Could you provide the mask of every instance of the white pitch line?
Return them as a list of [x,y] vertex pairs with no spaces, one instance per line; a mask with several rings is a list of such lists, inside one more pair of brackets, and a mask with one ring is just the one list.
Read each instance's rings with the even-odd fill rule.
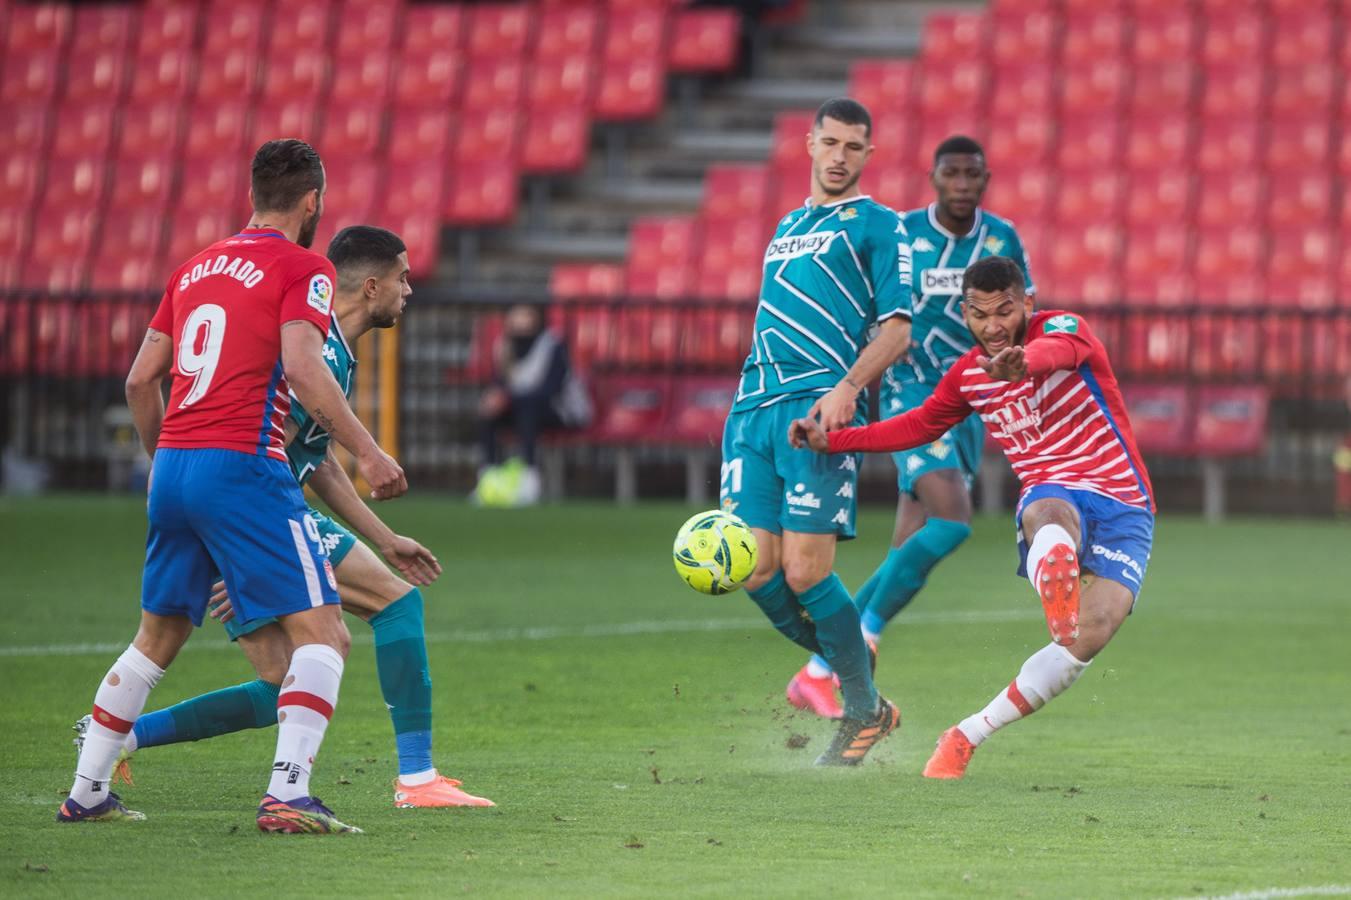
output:
[[[733,619],[677,620],[649,620],[621,623],[601,623],[586,625],[513,627],[479,630],[459,630],[427,633],[428,643],[494,643],[675,633],[719,632],[757,629],[768,626],[764,618],[738,618]],[[1021,609],[950,611],[917,611],[904,616],[903,621],[909,624],[922,625],[988,624],[1040,620],[1042,616],[1040,609]],[[103,655],[123,650],[128,644],[113,641],[34,645],[0,645],[0,657]],[[189,641],[184,650],[227,650],[232,646],[228,641],[208,640]],[[354,644],[371,644],[370,634],[353,634]]]
[[1278,898],[1295,898],[1317,896],[1342,896],[1351,895],[1351,885],[1323,885],[1291,888],[1268,888],[1222,895],[1198,898],[1191,898],[1191,900],[1278,900]]

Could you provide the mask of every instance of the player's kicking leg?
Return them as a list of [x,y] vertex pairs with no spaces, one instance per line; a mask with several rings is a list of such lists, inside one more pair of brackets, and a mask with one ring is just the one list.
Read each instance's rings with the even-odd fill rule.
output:
[[[1026,566],[1031,583],[1041,597],[1053,641],[1026,660],[1015,679],[983,709],[944,732],[922,774],[929,778],[961,779],[975,749],[999,729],[1029,715],[1069,688],[1111,639],[1131,611],[1147,563],[1152,533],[1152,516],[1144,510],[1133,509],[1104,498],[1090,498],[1086,511],[1067,499],[1046,497],[1028,503],[1021,516],[1022,533],[1027,549]],[[1086,534],[1096,550],[1101,546],[1103,564],[1094,553],[1095,572],[1081,566],[1079,556],[1086,548],[1080,536]],[[1087,515],[1087,530],[1080,522]],[[1103,506],[1112,512],[1103,516]]]

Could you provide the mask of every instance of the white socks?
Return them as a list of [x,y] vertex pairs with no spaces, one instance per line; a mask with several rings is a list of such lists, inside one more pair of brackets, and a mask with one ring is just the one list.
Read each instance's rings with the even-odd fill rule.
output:
[[409,774],[401,774],[398,778],[399,783],[407,787],[414,787],[429,783],[435,780],[439,774],[437,769],[433,767],[422,772]]
[[321,644],[307,644],[296,648],[278,699],[278,739],[268,794],[284,802],[308,796],[310,775],[315,758],[337,701],[344,664],[341,656],[334,648]]
[[77,803],[87,808],[103,802],[108,796],[108,784],[120,753],[136,720],[141,713],[150,692],[164,674],[163,670],[133,646],[129,646],[110,669],[101,683],[94,699],[92,718],[77,765],[75,782],[70,797]]
[[1078,545],[1077,541],[1069,532],[1059,525],[1048,524],[1042,526],[1035,534],[1028,552],[1026,567],[1028,579],[1034,589],[1040,596],[1040,587],[1037,580],[1037,573],[1041,563],[1053,546],[1064,543],[1077,551]]
[[[995,731],[1012,722],[1031,714],[1071,686],[1090,663],[1079,661],[1064,647],[1051,642],[1026,660],[1015,680],[980,712],[962,721],[958,727],[973,745],[978,746]],[[1039,540],[1047,528],[1043,528],[1037,535]]]

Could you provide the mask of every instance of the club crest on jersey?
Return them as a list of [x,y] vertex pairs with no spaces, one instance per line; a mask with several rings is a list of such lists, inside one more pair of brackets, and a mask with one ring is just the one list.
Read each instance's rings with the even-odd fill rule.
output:
[[932,268],[921,271],[921,295],[938,295],[947,296],[960,294],[963,277],[965,272],[965,268]]
[[815,232],[798,236],[793,236],[771,241],[766,250],[764,263],[787,260],[825,251],[837,233],[838,232]]
[[310,282],[307,301],[311,307],[326,315],[331,313],[333,286],[331,280],[325,275],[321,273],[313,276]]
[[1026,452],[1042,439],[1041,411],[1029,397],[1023,396],[1014,399],[1002,406],[993,409],[988,415],[993,418],[999,429],[1019,452]]
[[857,218],[858,214],[857,208],[849,207],[842,211],[838,217],[840,221],[848,221]]
[[990,255],[999,255],[1005,246],[1005,241],[994,236],[988,236],[983,245]]
[[1046,323],[1044,327],[1044,333],[1067,333],[1072,334],[1077,333],[1078,327],[1078,320],[1075,316],[1067,314],[1051,317]]

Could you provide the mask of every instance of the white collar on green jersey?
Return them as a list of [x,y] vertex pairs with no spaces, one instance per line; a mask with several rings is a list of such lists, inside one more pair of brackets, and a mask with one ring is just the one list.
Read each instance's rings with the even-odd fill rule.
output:
[[966,234],[959,236],[952,233],[940,224],[936,215],[937,203],[931,203],[927,209],[927,216],[930,225],[943,236],[950,240],[959,241],[974,234],[978,234],[982,223],[983,215],[983,209],[978,205],[975,210],[973,224],[971,228]]
[[818,205],[813,204],[810,197],[806,199],[805,204],[808,208],[827,209],[846,204],[863,200],[871,200],[871,195],[858,195],[853,197],[829,202]]
[[343,347],[346,351],[350,360],[355,361],[355,356],[345,336],[341,330],[338,317],[335,315],[330,318],[331,329],[337,336]]

